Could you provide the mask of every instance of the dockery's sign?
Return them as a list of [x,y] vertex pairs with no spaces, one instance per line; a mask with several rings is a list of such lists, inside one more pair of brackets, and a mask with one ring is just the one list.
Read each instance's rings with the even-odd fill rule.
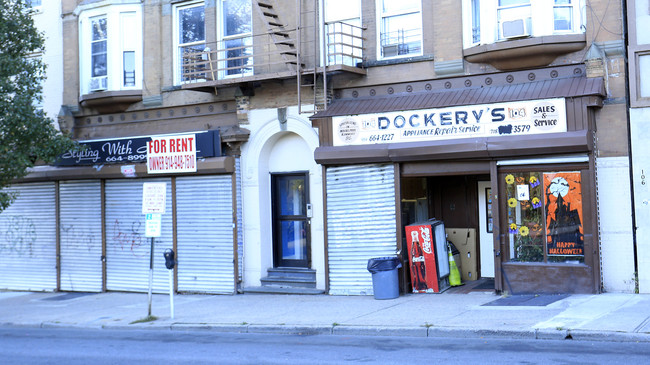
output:
[[567,132],[566,110],[564,98],[528,101],[474,105],[418,110],[403,111],[335,117],[332,118],[335,146],[427,141],[463,138]]

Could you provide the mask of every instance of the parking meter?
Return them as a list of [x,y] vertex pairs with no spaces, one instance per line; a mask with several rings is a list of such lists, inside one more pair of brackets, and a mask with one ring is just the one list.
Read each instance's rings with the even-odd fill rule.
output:
[[175,254],[173,250],[171,249],[166,249],[163,254],[165,259],[165,264],[167,269],[172,270],[175,266],[176,262],[175,261]]

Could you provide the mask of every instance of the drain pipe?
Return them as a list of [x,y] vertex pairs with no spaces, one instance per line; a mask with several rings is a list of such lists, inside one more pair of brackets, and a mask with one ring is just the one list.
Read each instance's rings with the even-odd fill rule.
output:
[[629,164],[629,171],[631,194],[632,232],[632,236],[635,282],[635,293],[639,293],[638,270],[638,261],[636,227],[636,219],[634,181],[632,146],[631,127],[631,120],[630,109],[631,105],[630,100],[631,95],[630,90],[629,56],[628,51],[629,42],[628,21],[628,7],[627,0],[622,0],[622,12],[624,48],[624,57],[626,77],[625,80],[626,105],[627,125],[628,150]]

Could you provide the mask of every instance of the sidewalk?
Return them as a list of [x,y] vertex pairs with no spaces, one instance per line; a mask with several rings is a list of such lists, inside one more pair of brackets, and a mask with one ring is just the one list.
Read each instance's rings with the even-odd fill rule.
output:
[[210,330],[224,332],[354,335],[388,335],[430,337],[485,337],[614,341],[633,341],[650,342],[650,295],[605,293],[596,295],[532,296],[501,297],[489,291],[463,294],[446,293],[438,294],[407,294],[395,299],[377,300],[372,296],[286,295],[253,294],[223,295],[174,295],[175,317],[171,319],[169,295],[153,294],[152,313],[158,320],[134,324],[148,315],[148,295],[139,293],[58,293],[0,292],[0,326],[57,327],[128,329]]

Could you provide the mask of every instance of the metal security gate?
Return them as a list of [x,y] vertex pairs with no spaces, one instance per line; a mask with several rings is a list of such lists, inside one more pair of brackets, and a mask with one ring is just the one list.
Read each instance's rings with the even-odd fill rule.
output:
[[19,195],[13,204],[0,214],[0,289],[39,291],[52,291],[57,289],[56,248],[56,193],[55,182],[39,183],[15,185],[5,190],[17,192]]
[[101,183],[98,179],[91,181],[64,181],[59,183],[60,235],[60,290],[67,291],[102,292],[102,232],[101,209]]
[[150,238],[145,237],[145,217],[142,213],[142,188],[144,182],[166,182],[167,186],[166,207],[166,213],[162,215],[162,228],[161,237],[155,237],[153,291],[159,293],[166,293],[169,287],[168,271],[164,263],[163,253],[165,249],[172,248],[173,242],[171,178],[158,179],[107,180],[105,184],[105,209],[106,245],[106,290],[144,292],[148,290],[150,251]]
[[176,179],[177,233],[178,267],[178,290],[184,292],[224,293],[231,294],[235,292],[235,275],[234,262],[235,258],[234,245],[233,192],[231,175],[180,177]]
[[394,172],[393,165],[373,165],[329,167],[326,172],[327,189],[327,220],[329,275],[329,293],[333,295],[373,295],[371,274],[367,270],[367,263],[369,258],[392,256],[396,255],[397,241]]

